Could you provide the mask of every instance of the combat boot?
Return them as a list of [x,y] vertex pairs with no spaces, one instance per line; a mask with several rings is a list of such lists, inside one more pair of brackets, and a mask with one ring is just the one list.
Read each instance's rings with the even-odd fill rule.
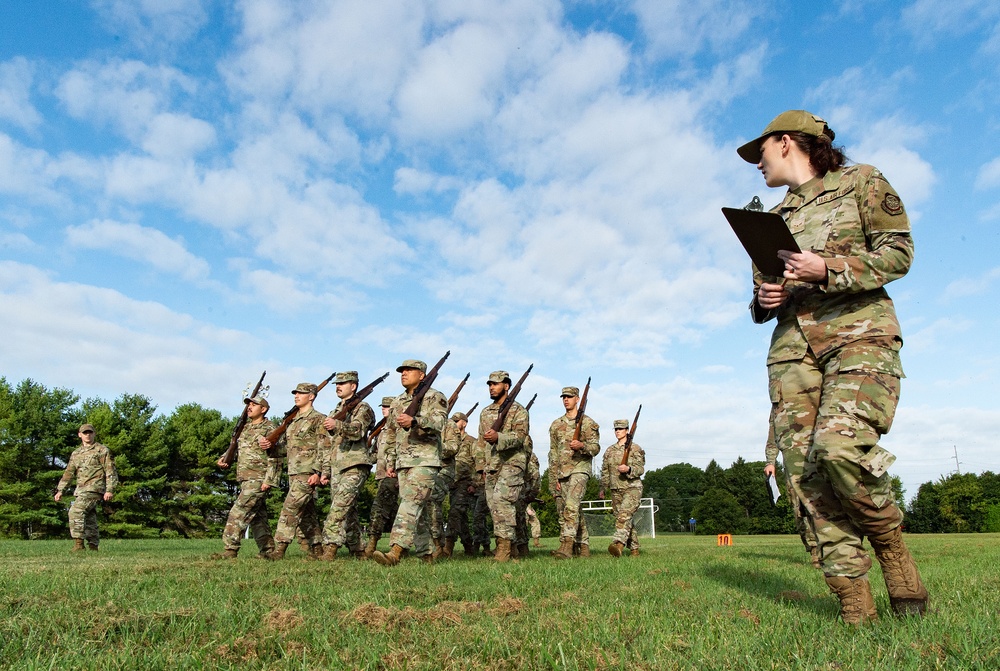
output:
[[490,544],[488,540],[487,542],[482,544],[482,548],[481,555],[484,557],[490,557],[495,556],[493,552],[490,548]]
[[268,553],[267,557],[269,560],[276,561],[283,560],[289,543],[285,542],[276,542],[274,550]]
[[552,556],[557,560],[570,559],[572,558],[575,544],[571,538],[561,538],[559,548],[554,551]]
[[588,558],[591,556],[590,553],[589,544],[581,544],[580,547],[578,556],[582,558]]
[[621,542],[615,541],[610,544],[608,548],[608,552],[614,557],[621,557],[624,546]]
[[821,564],[819,551],[817,547],[814,546],[809,548],[810,558],[810,563],[814,568],[821,569]]
[[85,551],[84,539],[80,538],[81,539],[74,539],[74,546],[71,552],[76,552]]
[[855,578],[840,576],[826,576],[825,579],[832,593],[836,594],[840,601],[840,615],[846,625],[859,625],[878,620],[878,615],[872,596],[867,576]]
[[364,549],[364,557],[367,559],[371,559],[374,553],[377,549],[377,544],[380,537],[381,536],[372,534],[369,537],[366,545]]
[[298,542],[300,548],[305,555],[310,555],[312,551],[311,546],[308,540],[304,538],[300,538]]
[[444,546],[443,551],[445,557],[450,558],[453,554],[456,541],[454,537],[450,537],[446,539]]
[[91,551],[96,552],[100,549],[97,543],[88,543],[88,549]]
[[236,559],[238,555],[238,550],[234,549],[225,549],[222,553],[218,553],[212,554],[210,558],[213,560],[223,560]]
[[367,559],[365,553],[364,546],[358,545],[349,549],[349,551],[351,556],[360,561],[363,561]]
[[272,536],[267,536],[259,542],[258,548],[259,548],[258,558],[263,559],[267,559],[267,555],[274,550],[275,544],[274,540]]
[[897,616],[923,616],[926,611],[929,598],[927,589],[923,584],[915,562],[903,540],[899,527],[889,532],[869,537],[869,541],[881,566],[892,609]]
[[523,543],[517,544],[516,549],[514,556],[521,558],[527,558],[529,555],[529,547],[527,542]]
[[444,547],[440,540],[436,538],[433,541],[434,548],[433,552],[431,556],[434,561],[441,559],[444,555]]
[[638,548],[633,548],[630,552],[630,556],[633,557],[637,557],[641,554]]
[[511,540],[498,537],[496,551],[494,555],[495,560],[500,563],[505,563],[511,560]]
[[536,538],[533,539],[533,544],[536,548],[541,546],[540,539],[536,537]]
[[470,557],[478,557],[480,553],[478,544],[471,543],[467,544],[463,543],[463,547],[465,556]]
[[395,566],[399,563],[404,550],[400,545],[393,544],[389,552],[385,553],[376,550],[373,554],[373,557],[378,564],[385,566]]
[[427,564],[435,564],[436,560],[432,552],[431,554],[426,554],[421,556],[420,559],[421,562]]
[[339,545],[333,544],[327,544],[323,546],[322,557],[321,557],[323,561],[335,561],[337,552],[339,549]]

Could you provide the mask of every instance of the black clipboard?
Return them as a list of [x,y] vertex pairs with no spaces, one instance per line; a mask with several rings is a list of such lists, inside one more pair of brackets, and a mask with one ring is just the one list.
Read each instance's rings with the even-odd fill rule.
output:
[[778,250],[801,251],[782,217],[775,213],[723,207],[722,212],[756,267],[762,274],[782,278],[786,265],[777,255]]

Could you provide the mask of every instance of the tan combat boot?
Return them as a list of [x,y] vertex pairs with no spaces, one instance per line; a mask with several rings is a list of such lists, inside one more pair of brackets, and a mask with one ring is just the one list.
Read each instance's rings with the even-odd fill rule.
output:
[[285,542],[277,542],[274,549],[267,556],[268,560],[276,561],[283,560],[289,543]]
[[511,560],[511,541],[508,539],[498,538],[496,542],[497,546],[494,558],[498,563],[504,563]]
[[435,538],[431,540],[433,541],[434,549],[431,556],[434,561],[436,561],[444,557],[444,547],[440,540],[440,539]]
[[809,548],[810,558],[810,563],[814,568],[821,569],[821,563],[819,549],[814,546]]
[[588,558],[591,556],[590,553],[589,544],[580,544],[579,553],[578,557],[584,558]]
[[327,544],[323,546],[322,555],[322,561],[335,561],[337,552],[339,549],[339,545],[333,544]]
[[614,542],[610,544],[608,548],[608,552],[613,556],[617,558],[622,556],[622,552],[624,548],[624,544],[615,540]]
[[453,554],[456,541],[454,537],[448,537],[445,542],[444,546],[443,551],[445,557],[450,558]]
[[533,544],[536,548],[541,546],[540,539],[536,537],[536,538],[533,539]]
[[561,538],[559,548],[554,551],[553,556],[558,560],[568,559],[572,558],[575,544],[571,538]]
[[85,551],[84,539],[74,539],[74,546],[70,552],[76,552]]
[[305,555],[309,556],[312,552],[312,548],[308,540],[304,538],[300,538],[298,542],[300,548]]
[[398,564],[403,554],[404,550],[400,545],[393,544],[388,552],[384,553],[380,551],[374,550],[373,557],[378,564],[385,566],[394,566]]
[[915,562],[903,540],[899,527],[889,532],[869,537],[869,541],[881,566],[893,611],[897,616],[923,616],[926,611],[929,598],[927,589],[923,584]]
[[638,548],[633,548],[630,552],[630,556],[632,557],[636,557],[640,556],[640,552]]
[[867,622],[873,622],[878,620],[878,614],[872,596],[867,576],[855,578],[840,576],[827,576],[825,579],[832,593],[836,594],[840,601],[840,614],[845,624],[852,625],[860,625]]
[[210,558],[213,560],[223,560],[236,559],[238,555],[238,550],[232,549],[227,549],[220,553],[211,554]]
[[371,559],[374,553],[377,549],[378,540],[379,540],[381,536],[372,534],[369,537],[366,545],[364,549],[364,555],[366,559]]

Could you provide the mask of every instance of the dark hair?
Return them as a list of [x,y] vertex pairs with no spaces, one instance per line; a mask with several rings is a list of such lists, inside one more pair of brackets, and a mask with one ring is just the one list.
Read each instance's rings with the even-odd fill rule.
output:
[[828,172],[841,169],[848,160],[842,148],[833,146],[834,132],[828,128],[824,128],[824,135],[816,136],[797,131],[777,132],[776,136],[788,135],[795,143],[809,158],[810,164],[821,176]]

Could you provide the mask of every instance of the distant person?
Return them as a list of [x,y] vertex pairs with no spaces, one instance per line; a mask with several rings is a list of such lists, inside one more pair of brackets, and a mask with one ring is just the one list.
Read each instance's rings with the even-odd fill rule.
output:
[[871,561],[862,543],[867,537],[881,565],[893,611],[899,615],[923,615],[929,596],[900,531],[902,515],[894,500],[888,468],[895,459],[877,443],[892,425],[903,373],[899,356],[902,341],[899,323],[884,285],[903,276],[911,265],[914,249],[908,218],[900,198],[879,171],[870,165],[847,165],[843,150],[832,145],[835,135],[823,119],[801,109],[780,113],[759,136],[736,150],[743,159],[758,166],[768,187],[788,187],[784,200],[771,211],[781,215],[802,251],[781,250],[777,254],[784,262],[783,278],[767,277],[755,270],[751,313],[756,324],[777,319],[767,360],[774,435],[778,448],[805,452],[806,461],[800,487],[813,511],[821,566],[831,591],[839,597],[842,620],[853,625],[878,618],[868,579]]
[[689,524],[689,531],[693,534],[696,530],[696,519],[693,517],[691,517],[688,522]]
[[552,555],[557,559],[568,559],[575,555],[589,557],[589,536],[581,510],[581,503],[592,472],[592,459],[600,452],[599,425],[584,414],[581,423],[580,439],[573,438],[580,399],[578,387],[564,387],[560,394],[566,413],[550,425],[550,481],[554,480],[553,493],[557,495],[557,507],[560,512],[560,546]]
[[599,498],[603,499],[606,492],[610,492],[612,504],[612,514],[615,519],[615,529],[613,540],[608,549],[609,553],[615,557],[621,557],[624,550],[629,549],[631,556],[639,556],[639,543],[638,534],[633,523],[633,518],[641,503],[642,489],[641,477],[644,473],[645,457],[643,449],[635,442],[631,444],[627,460],[623,463],[625,445],[628,437],[629,423],[627,419],[614,420],[614,429],[617,441],[605,450],[601,472],[601,487]]
[[110,501],[118,484],[118,476],[113,460],[107,447],[97,442],[95,428],[90,424],[82,424],[78,432],[82,445],[73,451],[62,476],[57,485],[54,498],[57,502],[61,500],[63,492],[75,477],[76,481],[74,500],[69,510],[69,521],[70,535],[75,541],[72,552],[85,551],[84,541],[91,551],[99,551],[99,537],[96,508],[100,501]]

